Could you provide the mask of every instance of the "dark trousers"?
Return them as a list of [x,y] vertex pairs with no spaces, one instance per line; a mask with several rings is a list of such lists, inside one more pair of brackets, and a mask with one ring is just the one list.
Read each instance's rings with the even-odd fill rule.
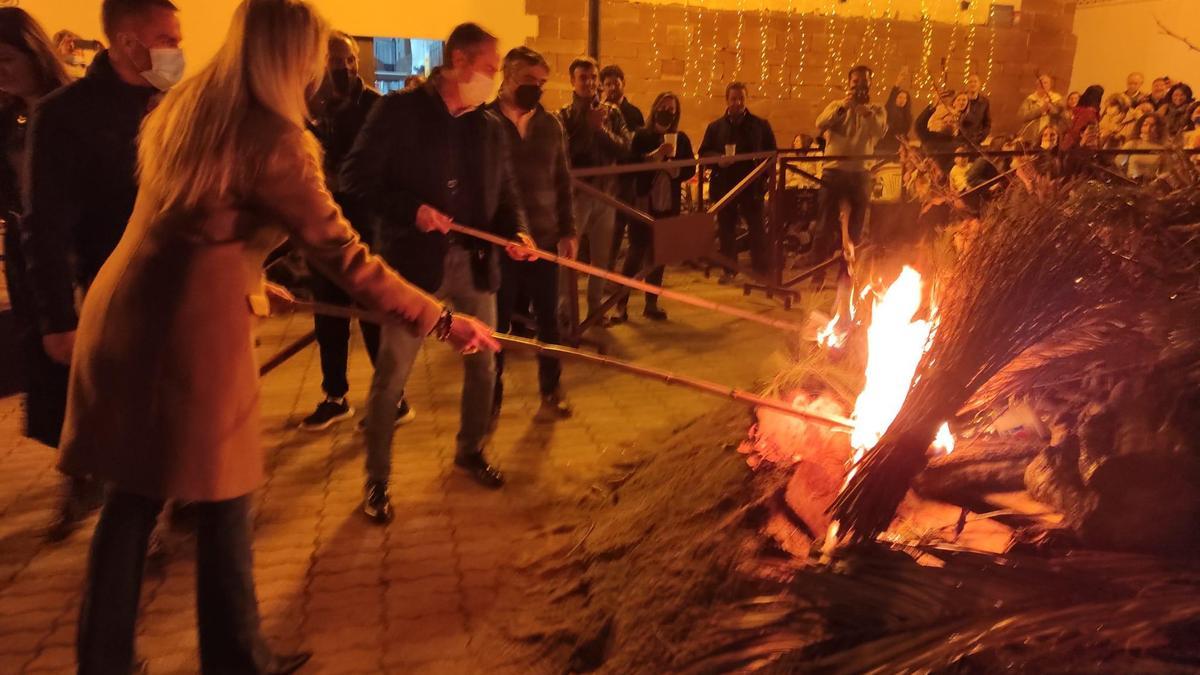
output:
[[[272,657],[261,636],[252,569],[251,536],[249,517],[250,495],[219,502],[199,502],[194,504],[197,526],[196,558],[197,608],[201,669],[203,673],[227,675],[264,673]],[[113,490],[108,496],[93,537],[88,570],[88,579],[80,615],[77,650],[80,675],[106,675],[130,673],[134,654],[134,641],[147,543],[164,501]]]
[[[557,266],[548,261],[517,262],[505,256],[501,258],[502,281],[497,296],[497,331],[505,333],[510,332],[514,313],[517,309],[518,297],[526,297],[531,301],[537,326],[537,340],[550,344],[559,344],[561,340],[557,313],[559,296],[559,272]],[[561,375],[561,365],[558,359],[539,355],[538,363],[539,391],[544,396],[558,392]],[[492,410],[499,411],[502,401],[505,358],[504,351],[496,354],[496,387]]]
[[[322,389],[329,398],[342,399],[350,391],[347,376],[350,330],[350,320],[336,317],[314,315],[314,324],[323,378]],[[318,302],[350,307],[352,301],[342,289],[313,268],[310,284],[314,299]],[[360,329],[370,359],[373,365],[379,350],[380,330],[378,325],[360,321]]]
[[[634,277],[653,261],[653,231],[649,225],[639,222],[631,222],[628,230],[630,242],[629,250],[623,267],[622,274],[628,277]],[[662,286],[665,267],[660,265],[648,271],[645,278],[645,282],[658,286]],[[657,307],[658,295],[647,293],[645,300],[647,309]],[[628,301],[622,302],[622,306],[626,305]]]
[[734,260],[738,259],[737,234],[737,226],[739,217],[746,222],[749,234],[751,260],[753,269],[760,273],[767,273],[768,254],[765,229],[764,196],[749,187],[718,212],[719,240],[720,252],[724,256]]
[[[841,211],[844,204],[849,211],[848,230],[853,244],[860,243],[870,198],[871,180],[867,171],[850,171],[826,168],[822,175],[823,184],[819,193],[819,221],[812,249],[817,259],[823,260],[833,256],[842,246]],[[843,261],[842,270],[846,269]]]

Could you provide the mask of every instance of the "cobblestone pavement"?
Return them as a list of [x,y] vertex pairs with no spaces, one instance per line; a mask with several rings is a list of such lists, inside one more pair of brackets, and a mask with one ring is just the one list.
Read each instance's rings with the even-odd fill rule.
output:
[[[320,376],[316,350],[311,346],[264,379],[262,397],[270,479],[257,494],[255,570],[264,629],[275,648],[315,650],[308,673],[494,673],[482,635],[495,601],[498,570],[532,537],[539,503],[587,490],[591,480],[645,449],[631,450],[638,437],[672,428],[720,404],[710,397],[586,365],[566,364],[565,385],[578,411],[573,419],[548,426],[531,421],[537,406],[535,364],[527,355],[510,358],[505,411],[488,453],[510,478],[506,489],[486,492],[452,469],[461,373],[453,353],[433,343],[421,355],[408,391],[418,419],[396,433],[393,489],[397,520],[386,528],[369,525],[357,512],[362,486],[362,440],[351,421],[325,433],[303,432],[295,425],[318,401]],[[60,488],[52,452],[21,437],[19,400],[10,397],[0,403],[0,673],[69,672],[73,669],[73,640],[92,522],[64,543],[44,543],[41,532],[51,519]],[[641,297],[631,301],[632,323],[607,331],[611,355],[744,387],[777,368],[782,334],[762,326],[668,302],[671,322],[659,325],[640,318]],[[167,540],[170,555],[163,570],[146,578],[137,648],[155,674],[197,672],[192,541],[183,533],[171,533]],[[801,311],[786,312],[760,295],[744,299],[740,287],[723,287],[695,272],[670,270],[670,285],[713,299],[800,321]],[[305,332],[312,323],[305,317],[286,317],[263,325],[261,352],[265,357]],[[351,358],[351,402],[361,409],[371,367],[357,344]]]

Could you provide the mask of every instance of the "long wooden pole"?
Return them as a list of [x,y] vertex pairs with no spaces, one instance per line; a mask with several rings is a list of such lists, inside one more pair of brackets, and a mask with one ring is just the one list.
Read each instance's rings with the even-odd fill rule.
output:
[[[589,363],[607,368],[619,370],[640,377],[658,380],[668,385],[677,385],[755,406],[769,409],[798,418],[836,428],[853,429],[853,421],[837,416],[819,414],[796,408],[781,400],[764,397],[747,391],[705,380],[677,374],[669,371],[639,365],[629,362],[557,345],[552,345],[497,332],[494,336],[503,346],[530,351],[546,356]],[[396,323],[399,319],[357,308],[328,304],[296,301],[290,305],[294,311],[359,320],[377,324]]]
[[790,331],[803,331],[805,327],[798,323],[770,318],[732,306],[703,299],[690,294],[675,291],[621,275],[543,250],[526,246],[517,241],[511,240],[468,226],[452,223],[450,229],[456,232],[486,241],[495,245],[516,247],[541,259],[590,275],[599,277],[617,284],[679,302],[729,315],[775,328]]

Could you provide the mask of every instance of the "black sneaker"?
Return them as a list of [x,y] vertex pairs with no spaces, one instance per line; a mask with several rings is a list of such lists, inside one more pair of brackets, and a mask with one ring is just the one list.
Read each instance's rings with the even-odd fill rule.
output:
[[719,277],[718,282],[721,285],[730,285],[735,283],[736,277],[736,273],[731,271],[726,271]]
[[497,489],[505,485],[505,479],[500,471],[488,463],[481,452],[474,453],[458,453],[454,461],[455,466],[465,471],[479,484],[490,489]]
[[337,399],[327,398],[319,403],[314,412],[304,419],[301,424],[302,429],[310,431],[319,431],[324,430],[341,421],[353,416],[354,411],[345,398]]
[[535,415],[534,420],[540,422],[548,422],[572,418],[573,414],[573,408],[562,393],[556,393],[543,396],[539,409]]
[[388,487],[386,482],[374,481],[369,481],[364,491],[364,498],[362,506],[362,511],[366,517],[374,523],[382,525],[391,522],[393,518],[393,513],[388,493]]
[[[397,406],[394,424],[397,427],[404,426],[414,421],[416,417],[415,411],[408,403],[405,397]],[[366,417],[364,416],[358,423],[357,427],[359,431],[364,431],[366,427]]]

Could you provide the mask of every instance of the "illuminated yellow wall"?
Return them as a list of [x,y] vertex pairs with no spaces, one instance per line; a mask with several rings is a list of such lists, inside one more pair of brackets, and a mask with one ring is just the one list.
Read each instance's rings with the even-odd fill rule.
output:
[[[336,28],[357,35],[443,39],[456,24],[466,21],[477,21],[501,37],[503,50],[521,43],[537,33],[537,19],[524,14],[525,0],[459,0],[424,2],[405,0],[312,0]],[[174,0],[181,10],[187,56],[191,70],[207,61],[221,43],[238,0]],[[21,0],[20,6],[31,12],[51,34],[59,29],[68,28],[86,37],[101,37],[99,14],[100,0]]]
[[1076,11],[1074,29],[1078,42],[1071,88],[1079,90],[1091,84],[1101,84],[1108,91],[1123,90],[1126,75],[1132,71],[1142,71],[1146,76],[1147,91],[1152,78],[1167,75],[1196,87],[1200,82],[1200,52],[1192,51],[1180,42],[1161,34],[1155,20],[1156,16],[1174,32],[1187,36],[1194,44],[1200,44],[1200,0],[1096,0],[1081,5]]

